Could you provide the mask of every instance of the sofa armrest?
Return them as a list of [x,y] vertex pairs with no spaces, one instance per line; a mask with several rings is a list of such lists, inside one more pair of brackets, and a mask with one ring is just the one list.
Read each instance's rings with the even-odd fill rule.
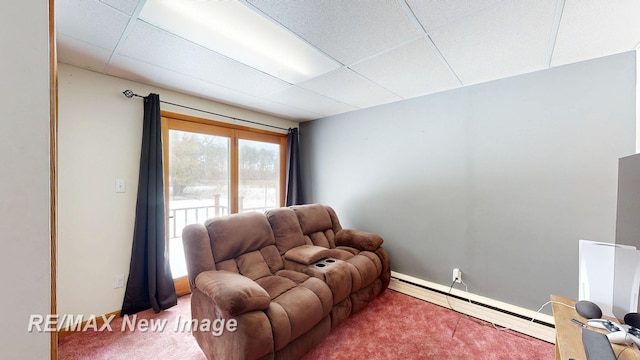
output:
[[289,250],[284,254],[284,259],[292,261],[305,265],[309,265],[321,259],[328,257],[330,253],[329,249],[320,246],[308,245],[301,245],[293,248]]
[[383,239],[379,236],[375,234],[367,232],[348,229],[341,229],[336,235],[335,242],[337,246],[347,246],[361,250],[374,252],[382,245]]
[[195,282],[196,287],[203,293],[210,297],[215,304],[226,316],[233,317],[250,311],[267,309],[271,301],[270,296],[266,290],[250,279],[242,275],[223,270],[221,271],[206,271],[201,273],[196,277]]

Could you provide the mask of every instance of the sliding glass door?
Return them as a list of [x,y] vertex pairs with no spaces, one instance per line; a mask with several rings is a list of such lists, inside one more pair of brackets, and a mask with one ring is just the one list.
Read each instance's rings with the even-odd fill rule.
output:
[[239,212],[256,211],[263,212],[268,209],[279,207],[281,195],[280,159],[282,156],[279,143],[268,142],[262,137],[255,134],[248,134],[244,133],[244,138],[238,138],[238,144],[239,152],[238,156],[239,166]]
[[182,229],[188,224],[195,223],[201,223],[211,217],[225,215],[230,212],[230,137],[223,134],[216,135],[208,133],[169,129],[168,194],[168,222],[170,263],[174,278],[183,277],[187,275],[181,238]]
[[262,212],[268,209],[281,206],[284,202],[284,152],[286,148],[286,135],[282,134],[254,131],[235,126],[190,118],[186,120],[178,118],[163,116],[165,160],[165,196],[167,200],[167,237],[170,259],[170,264],[176,285],[176,289],[179,294],[188,293],[187,270],[183,250],[181,235],[183,228],[188,224],[203,223],[210,218],[239,212],[256,211]]

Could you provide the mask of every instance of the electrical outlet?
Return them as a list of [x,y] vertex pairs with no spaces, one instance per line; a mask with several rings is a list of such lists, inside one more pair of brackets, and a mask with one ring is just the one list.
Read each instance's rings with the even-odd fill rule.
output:
[[123,274],[119,274],[114,276],[114,288],[120,288],[124,287],[124,276]]
[[454,268],[453,271],[452,281],[459,283],[463,282],[462,281],[462,271],[458,268]]

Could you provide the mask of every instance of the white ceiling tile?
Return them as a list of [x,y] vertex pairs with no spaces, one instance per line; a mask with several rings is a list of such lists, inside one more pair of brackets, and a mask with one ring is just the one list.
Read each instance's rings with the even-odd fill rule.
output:
[[107,74],[114,76],[164,88],[199,97],[246,108],[269,114],[294,120],[307,120],[319,118],[321,115],[293,106],[288,106],[275,102],[245,94],[197,79],[169,70],[151,65],[137,60],[122,56],[115,56]]
[[455,26],[446,26],[435,31],[430,35],[441,52],[463,83],[465,85],[502,78],[534,71],[546,68],[548,64],[548,51],[556,7],[556,0],[515,0],[505,2],[455,24]]
[[356,74],[352,71],[348,69],[341,69],[321,76],[299,84],[298,86],[337,100],[344,103],[352,105],[356,107],[363,108],[385,103],[396,101],[401,99],[400,97],[372,82]]
[[138,21],[124,45],[122,46],[120,54],[157,66],[180,73],[244,93],[258,96],[286,88],[290,84],[242,64],[140,21]]
[[460,86],[455,76],[441,59],[433,48],[423,39],[419,39],[404,46],[361,62],[351,67],[351,69],[404,98],[409,98],[454,88]]
[[342,63],[348,65],[389,48],[399,45],[420,35],[422,31],[409,17],[397,0],[342,1],[328,0],[300,0],[287,2],[268,0],[248,0],[248,2],[310,43]]
[[276,92],[265,97],[266,99],[287,105],[298,107],[323,116],[327,116],[331,114],[340,113],[358,109],[357,108],[326,97],[322,95],[300,88],[296,86],[292,86],[284,90]]
[[554,49],[551,64],[555,66],[631,50],[640,42],[640,1],[636,0],[566,0]]
[[[455,76],[446,70],[452,68],[464,85],[516,75],[554,66],[633,50],[640,42],[640,0],[355,0],[239,0],[245,5],[276,23],[348,67],[307,81],[295,86],[179,37],[138,22],[132,27],[127,27],[132,16],[146,0],[55,0],[59,61],[80,67],[178,91],[295,120],[309,120],[388,102],[457,87]],[[428,39],[419,24],[429,32]]]
[[457,20],[482,10],[503,0],[450,0],[446,1],[438,0],[406,0],[407,3],[418,19],[425,30],[429,31]]
[[253,110],[260,112],[265,112],[272,115],[286,118],[297,121],[306,121],[318,119],[328,115],[315,113],[295,106],[279,103],[261,98],[254,98],[251,105]]
[[102,73],[104,72],[111,56],[112,52],[72,38],[63,34],[57,34],[57,51],[58,61],[68,64]]
[[85,0],[81,1],[67,0],[55,0],[57,32],[95,46],[110,50],[114,50],[124,31],[131,17],[111,7],[101,3],[96,0]]
[[132,15],[138,4],[140,0],[99,0],[103,3],[112,7],[129,15]]

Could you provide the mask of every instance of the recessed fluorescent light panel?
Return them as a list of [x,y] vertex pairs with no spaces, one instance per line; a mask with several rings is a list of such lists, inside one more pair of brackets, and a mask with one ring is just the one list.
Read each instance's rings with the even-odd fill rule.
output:
[[216,52],[290,83],[297,83],[339,68],[339,64],[277,24],[263,17],[239,1],[173,0],[147,0],[139,16],[141,20]]

